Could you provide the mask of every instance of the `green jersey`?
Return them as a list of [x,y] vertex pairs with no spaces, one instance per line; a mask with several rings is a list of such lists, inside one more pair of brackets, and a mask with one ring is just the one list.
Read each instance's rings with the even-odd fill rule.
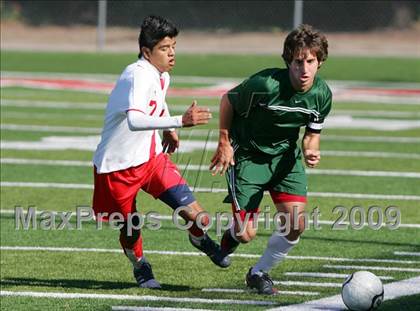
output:
[[234,149],[237,145],[241,151],[271,155],[279,155],[288,150],[296,148],[300,127],[306,126],[309,131],[320,132],[325,118],[331,109],[332,94],[326,82],[316,75],[312,88],[305,92],[298,92],[292,87],[287,69],[272,68],[264,70],[255,74],[230,91],[228,97],[234,111],[230,132]]

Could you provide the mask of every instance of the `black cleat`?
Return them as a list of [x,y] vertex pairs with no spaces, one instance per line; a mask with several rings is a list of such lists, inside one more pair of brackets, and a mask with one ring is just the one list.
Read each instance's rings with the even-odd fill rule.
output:
[[196,241],[191,238],[191,235],[189,235],[189,239],[192,245],[196,248],[204,253],[210,258],[212,262],[218,266],[223,268],[227,268],[231,263],[230,257],[224,253],[222,251],[219,245],[212,240],[206,233],[203,239]]
[[277,289],[273,287],[273,282],[269,275],[266,273],[261,271],[262,275],[256,274],[251,274],[252,267],[251,267],[248,272],[246,276],[246,283],[249,288],[257,290],[258,294],[270,295],[274,295],[277,294],[278,290]]
[[134,268],[133,273],[139,287],[144,288],[157,289],[161,289],[161,285],[155,280],[150,263],[147,262],[145,258],[143,258],[140,267],[138,267]]

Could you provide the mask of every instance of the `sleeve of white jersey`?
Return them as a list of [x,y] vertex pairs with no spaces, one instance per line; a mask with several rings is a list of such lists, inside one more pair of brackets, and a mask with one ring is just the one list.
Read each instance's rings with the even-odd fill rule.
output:
[[136,110],[141,112],[146,113],[150,98],[151,98],[151,93],[153,85],[150,78],[145,71],[141,70],[135,70],[133,73],[132,83],[130,92],[129,101],[129,105],[128,110]]

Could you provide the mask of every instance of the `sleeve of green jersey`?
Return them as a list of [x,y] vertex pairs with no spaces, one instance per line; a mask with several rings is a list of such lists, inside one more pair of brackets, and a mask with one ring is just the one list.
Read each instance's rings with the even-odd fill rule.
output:
[[318,113],[320,114],[316,115],[311,115],[310,121],[307,125],[307,130],[312,132],[319,133],[320,133],[323,127],[325,119],[329,113],[331,109],[332,101],[332,93],[330,89],[329,89],[327,85],[326,88],[323,94],[321,102]]

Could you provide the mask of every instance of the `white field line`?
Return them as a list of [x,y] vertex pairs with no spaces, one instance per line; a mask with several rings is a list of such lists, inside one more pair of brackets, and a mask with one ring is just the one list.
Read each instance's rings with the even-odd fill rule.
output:
[[354,157],[361,158],[359,157],[376,158],[386,158],[407,159],[420,159],[420,154],[418,153],[405,153],[385,152],[381,152],[359,151],[349,151],[329,150],[322,150],[321,153],[322,156],[346,157]]
[[43,101],[17,100],[3,99],[0,104],[0,106],[11,107],[34,108],[40,108],[63,109],[78,109],[99,110],[103,110],[106,108],[106,104],[102,103],[95,103],[87,102],[83,103],[77,102],[76,103],[70,102]]
[[[376,177],[392,177],[415,178],[420,178],[420,173],[408,172],[384,171],[371,171],[353,170],[331,169],[307,169],[307,174],[319,175],[342,176],[353,176]],[[0,163],[5,164],[32,165],[46,165],[69,166],[92,166],[92,162],[88,161],[57,160],[28,159],[18,158],[1,158]],[[208,171],[208,165],[180,164],[178,166],[181,170],[194,171]]]
[[[321,192],[308,192],[308,197],[324,197],[329,198],[333,197],[340,198],[363,199],[397,200],[410,200],[418,201],[420,200],[420,196],[412,195],[395,195],[373,194],[349,193]],[[73,189],[93,189],[93,185],[89,184],[58,183],[32,182],[13,182],[1,181],[0,186],[5,187],[20,187],[43,188]],[[200,188],[192,188],[192,191],[198,193],[202,192],[207,193],[223,193],[228,191],[224,188]]]
[[[420,224],[399,224],[399,228],[416,228],[416,229],[420,228]],[[56,215],[60,213],[71,213],[71,216],[77,216],[77,212],[65,211],[52,211],[48,210],[49,213]],[[152,218],[155,218],[161,220],[172,220],[172,215],[157,215]],[[16,211],[12,209],[0,209],[0,214],[12,214],[12,215],[16,214]],[[318,225],[332,225],[336,223],[336,221],[318,220]],[[87,211],[81,211],[81,216],[88,216],[90,213]],[[265,222],[264,216],[260,214],[258,222]],[[40,211],[36,210],[34,214],[39,215],[44,213],[47,211]],[[350,225],[350,222],[341,222],[345,225]],[[216,217],[212,217],[212,221],[217,221]],[[309,219],[309,224],[312,225],[313,221]],[[381,227],[386,226],[384,222]],[[179,215],[177,219],[182,219]],[[270,218],[270,223],[274,222]],[[93,215],[93,211],[91,211],[91,215]],[[92,217],[92,221],[96,221],[93,219]],[[226,220],[223,217],[222,220]]]
[[156,296],[144,295],[146,296],[134,295],[102,294],[75,293],[53,292],[43,292],[21,291],[4,291],[0,291],[0,296],[16,296],[23,297],[46,298],[69,299],[99,299],[124,300],[143,301],[172,302],[214,304],[225,304],[248,305],[276,305],[276,303],[271,301],[253,300],[216,299],[192,298],[185,297],[185,298],[176,297]]
[[[232,293],[249,293],[253,291],[246,289],[238,289],[218,288],[205,288],[200,291],[205,292],[211,292]],[[314,296],[319,295],[319,292],[301,291],[279,291],[278,294],[281,295],[289,295],[308,296]]]
[[416,268],[393,267],[375,266],[368,266],[348,265],[330,265],[326,264],[328,265],[323,265],[324,268],[337,269],[346,269],[367,270],[377,270],[392,271],[411,272],[420,272],[420,269]]
[[401,112],[403,111],[377,110],[353,110],[339,109],[335,109],[332,111],[332,115],[342,115],[363,116],[388,117],[393,117],[412,118],[416,118],[420,117],[420,112],[413,111]]
[[[60,247],[23,246],[0,246],[0,250],[19,251],[39,251],[62,252],[90,252],[113,253],[120,253],[123,251],[119,249],[82,248]],[[293,260],[309,260],[326,261],[341,262],[384,263],[411,264],[420,264],[420,261],[406,260],[383,259],[365,258],[350,258],[330,257],[308,256],[287,256],[288,259]],[[205,256],[205,254],[198,252],[167,251],[151,250],[145,250],[145,254],[154,254],[176,256]],[[252,254],[243,254],[237,253],[231,255],[232,257],[245,258],[258,258],[262,255]]]
[[420,252],[406,252],[400,251],[396,251],[395,250],[394,255],[403,256],[420,256]]
[[122,311],[219,311],[215,309],[201,309],[181,308],[161,307],[149,307],[151,306],[146,307],[126,306],[113,306],[112,305],[111,310]]
[[[45,120],[57,119],[63,117],[63,113],[62,112],[52,113],[45,113],[23,112],[6,112],[8,113],[4,113],[4,116],[9,118],[20,119],[32,119],[30,120],[39,119],[47,119]],[[76,114],[68,115],[66,116],[66,120],[72,119],[75,120],[99,121],[101,121],[104,119],[102,115],[98,115],[82,113],[78,113],[80,114]]]
[[201,309],[181,308],[161,307],[146,307],[126,306],[113,306],[112,305],[111,310],[122,311],[219,311],[215,309]]
[[[341,294],[332,296],[299,304],[286,306],[282,307],[276,307],[266,311],[310,311],[317,310],[330,311],[347,310],[347,309],[342,301]],[[384,285],[384,299],[385,301],[394,299],[405,296],[415,295],[420,293],[420,276],[412,278],[390,283]]]
[[102,129],[100,128],[77,127],[61,126],[52,126],[32,125],[10,124],[2,124],[0,128],[3,130],[26,131],[52,132],[71,133],[85,133],[96,134],[101,133]]
[[[285,272],[284,275],[289,276],[307,277],[320,278],[336,278],[340,279],[345,280],[349,274],[328,273],[327,273],[307,272]],[[393,280],[394,278],[395,277],[387,276],[377,276],[382,280]]]
[[[407,137],[399,136],[395,137],[381,136],[363,136],[341,135],[323,135],[321,140],[340,141],[369,142],[397,143],[420,143],[420,138],[416,137]],[[5,130],[28,131],[38,131],[47,132],[52,131],[51,128],[56,132],[60,132],[71,133],[75,131],[76,127],[66,126],[31,125],[17,124],[2,124],[0,128]],[[179,130],[180,133],[185,133],[185,137],[192,136],[205,136],[207,137],[210,133],[212,137],[217,138],[217,130],[213,129],[203,130],[199,129],[195,129],[187,130]],[[89,128],[95,133],[99,132],[100,133],[102,129],[98,127],[99,128]]]
[[[420,138],[414,137],[407,137],[369,136],[362,136],[340,135],[323,135],[322,138],[323,140],[332,141],[342,141],[365,142],[373,142],[396,143],[420,143]],[[79,127],[61,126],[53,126],[33,125],[11,124],[1,124],[1,129],[5,130],[28,131],[57,132],[72,133],[76,132]],[[185,137],[192,136],[206,136],[210,133],[213,133],[212,137],[217,138],[217,130],[200,130],[194,129],[192,130],[182,130],[179,132],[184,133]],[[103,128],[82,128],[83,132],[89,130],[93,133],[100,133]]]
[[274,281],[272,282],[276,285],[291,286],[297,286],[316,287],[321,287],[336,288],[340,288],[342,285],[342,283],[328,282],[314,282],[294,281]]

